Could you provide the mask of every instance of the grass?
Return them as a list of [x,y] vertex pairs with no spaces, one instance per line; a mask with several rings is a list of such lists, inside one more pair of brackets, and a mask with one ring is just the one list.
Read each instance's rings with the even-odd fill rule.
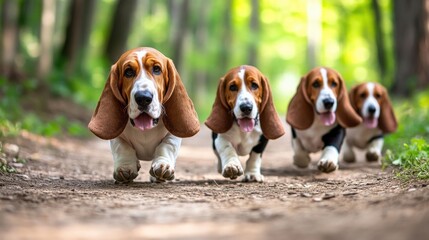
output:
[[397,167],[396,176],[403,180],[407,180],[416,179],[425,180],[429,179],[429,143],[425,139],[417,138],[412,138],[409,144],[404,144],[402,148],[396,151],[387,150],[384,162],[384,167],[391,165]]
[[429,91],[425,91],[414,96],[413,99],[399,102],[400,101],[395,101],[395,111],[399,124],[397,132],[386,137],[385,141],[386,153],[383,162],[383,168],[390,166],[395,167],[396,176],[400,179],[405,180],[410,180],[414,179],[425,180],[429,179]]

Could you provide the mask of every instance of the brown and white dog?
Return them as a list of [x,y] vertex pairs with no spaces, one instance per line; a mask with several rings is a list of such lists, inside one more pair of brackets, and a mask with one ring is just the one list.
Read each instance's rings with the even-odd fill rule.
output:
[[199,131],[199,124],[196,112],[177,71],[172,61],[155,49],[143,47],[130,50],[124,53],[112,67],[96,109],[88,126],[95,135],[103,139],[110,140],[114,163],[114,179],[119,182],[129,182],[137,177],[140,166],[139,160],[152,160],[150,172],[152,181],[162,181],[174,179],[176,160],[181,143],[181,137],[191,137]]
[[250,181],[263,182],[264,178],[261,172],[261,157],[269,139],[274,139],[278,138],[284,134],[284,128],[276,112],[272,99],[270,86],[267,78],[256,67],[244,65],[234,68],[229,71],[220,79],[215,100],[211,114],[205,123],[212,131],[213,145],[214,152],[218,158],[218,172],[222,174],[225,178],[235,179],[243,174],[243,169],[238,156],[244,156],[249,154],[249,158],[246,163],[244,181]]
[[351,103],[355,111],[362,117],[363,121],[361,124],[356,127],[346,129],[346,136],[345,143],[343,147],[343,160],[347,162],[355,162],[356,158],[352,148],[366,149],[366,157],[367,161],[380,161],[384,142],[383,135],[396,131],[397,127],[397,123],[393,109],[386,89],[381,84],[369,82],[360,84],[351,89],[349,95]]
[[292,127],[292,142],[294,153],[293,161],[295,165],[301,168],[306,168],[312,160],[308,154],[324,150],[318,163],[318,170],[325,172],[330,172],[335,171],[338,167],[339,152],[345,136],[345,128],[357,126],[361,122],[361,118],[357,115],[350,104],[345,84],[339,73],[332,69],[318,66],[302,77],[296,93],[289,104],[287,113],[286,120]]

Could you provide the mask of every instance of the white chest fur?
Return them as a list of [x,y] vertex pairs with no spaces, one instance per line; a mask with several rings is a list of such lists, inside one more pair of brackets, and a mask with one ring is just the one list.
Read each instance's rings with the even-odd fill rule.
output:
[[295,130],[297,137],[306,151],[311,152],[316,152],[322,150],[324,144],[322,140],[322,136],[329,132],[332,129],[337,126],[337,123],[334,124],[330,126],[325,126],[316,116],[315,120],[311,126],[310,128],[303,130],[299,130],[295,129]]
[[[142,131],[132,126],[129,122],[123,132],[118,138],[127,143],[136,151],[137,158],[141,160],[151,160],[154,158],[154,154],[156,149],[163,139],[164,139],[168,132],[163,123],[161,119],[161,120],[157,126],[152,129],[146,131]],[[111,145],[115,145],[118,139],[111,140]]]
[[368,141],[373,137],[382,134],[382,131],[378,128],[372,128],[374,129],[367,128],[363,123],[355,127],[346,129],[346,142],[351,146],[356,147],[362,149],[367,147],[368,143]]
[[222,134],[219,134],[219,138],[230,142],[236,151],[239,156],[244,156],[249,154],[253,147],[259,143],[260,135],[261,137],[262,131],[259,125],[255,126],[254,130],[253,131],[248,133],[244,132],[241,131],[239,127],[235,122],[232,127],[226,132]]

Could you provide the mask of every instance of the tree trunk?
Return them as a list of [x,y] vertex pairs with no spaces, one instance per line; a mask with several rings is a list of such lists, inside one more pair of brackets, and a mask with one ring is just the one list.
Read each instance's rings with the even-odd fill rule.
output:
[[[199,54],[199,57],[204,57],[206,47],[208,31],[207,25],[208,26],[207,20],[208,10],[210,9],[211,1],[202,1],[197,3],[199,4],[195,9],[197,14],[197,18],[195,30],[195,44],[196,50]],[[195,98],[195,103],[198,108],[201,102],[202,104],[205,99],[207,88],[207,72],[204,67],[199,66],[194,72],[193,76],[193,80],[191,85],[192,89],[192,94]]]
[[189,12],[189,0],[170,0],[169,4],[170,8],[171,16],[170,32],[171,40],[170,38],[172,49],[172,57],[171,57],[174,62],[177,69],[180,70],[182,67],[181,61],[182,62],[184,46],[184,40],[186,36],[187,30],[187,24]]
[[1,6],[1,20],[2,24],[1,29],[1,53],[0,74],[6,77],[6,78],[10,78],[14,70],[14,62],[16,55],[17,46],[18,26],[18,2],[14,0],[4,0]]
[[52,65],[53,49],[53,39],[55,20],[55,8],[56,0],[43,0],[42,18],[40,27],[41,31],[40,38],[40,54],[39,58],[37,76],[40,82],[42,83],[47,75],[51,70]]
[[126,50],[128,37],[132,28],[133,21],[138,1],[136,0],[119,0],[116,7],[111,28],[109,35],[107,44],[105,50],[105,54],[109,61],[112,65],[122,54]]
[[383,36],[382,25],[382,21],[381,12],[379,4],[379,0],[371,0],[371,5],[374,17],[375,38],[376,42],[377,60],[380,75],[382,82],[384,82],[386,75],[387,70],[386,61],[385,48],[384,43],[385,41]]
[[249,42],[248,51],[249,55],[248,56],[248,61],[250,65],[256,66],[257,64],[258,53],[259,37],[260,26],[259,17],[259,0],[251,0],[251,7],[252,7],[250,19],[250,35],[251,41]]
[[395,54],[396,66],[394,83],[392,87],[394,94],[405,96],[409,96],[414,89],[429,86],[429,53],[428,15],[429,7],[427,1],[423,0],[404,1],[402,0],[394,0],[393,6],[394,10],[394,24]]
[[307,57],[308,65],[309,69],[316,67],[318,64],[318,57],[317,53],[320,51],[319,46],[319,42],[322,36],[321,17],[322,6],[320,0],[307,0],[307,22],[308,20],[307,29]]
[[230,48],[231,50],[232,38],[232,7],[234,3],[234,0],[229,0],[231,1],[225,1],[224,5],[223,14],[223,29],[221,32],[222,36],[221,37],[222,44],[220,50],[220,72],[226,72],[229,68],[229,60],[231,53]]

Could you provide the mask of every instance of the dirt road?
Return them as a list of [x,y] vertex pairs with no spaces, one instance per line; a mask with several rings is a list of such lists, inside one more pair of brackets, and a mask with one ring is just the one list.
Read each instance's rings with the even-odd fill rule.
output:
[[17,165],[18,174],[0,174],[0,239],[226,239],[399,239],[429,239],[429,188],[426,183],[402,183],[394,179],[390,171],[381,171],[379,167],[361,161],[353,165],[342,164],[339,171],[331,174],[322,174],[315,170],[316,156],[313,156],[312,168],[308,170],[298,170],[292,167],[292,155],[289,135],[275,141],[270,141],[263,158],[263,172],[266,182],[259,184],[225,180],[216,171],[216,160],[211,148],[210,132],[204,126],[197,136],[184,140],[176,168],[176,181],[164,184],[149,183],[149,162],[143,162],[140,174],[133,184],[114,184],[112,177],[113,165],[108,142],[93,138],[88,140],[68,139],[46,139],[25,133],[19,138],[4,140],[20,145],[20,157],[28,160],[23,167]]

